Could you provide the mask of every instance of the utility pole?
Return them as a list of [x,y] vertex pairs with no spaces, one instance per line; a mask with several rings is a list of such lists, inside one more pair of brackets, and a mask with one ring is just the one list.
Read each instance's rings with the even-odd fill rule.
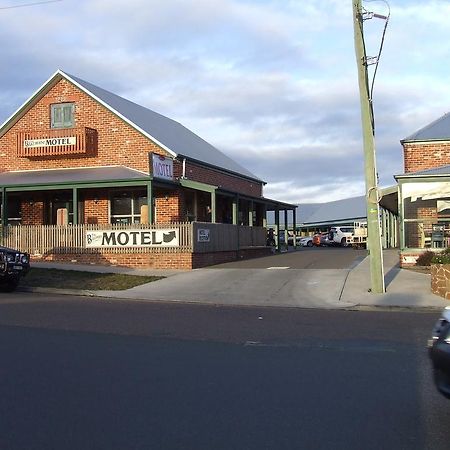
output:
[[377,186],[377,176],[375,152],[374,125],[374,120],[371,94],[369,89],[368,74],[367,70],[368,60],[364,44],[363,27],[363,15],[362,11],[361,0],[353,0],[354,39],[357,65],[360,96],[364,154],[365,177],[367,210],[367,246],[370,265],[371,289],[371,293],[385,293],[385,288],[383,262],[381,239],[379,201],[379,190]]

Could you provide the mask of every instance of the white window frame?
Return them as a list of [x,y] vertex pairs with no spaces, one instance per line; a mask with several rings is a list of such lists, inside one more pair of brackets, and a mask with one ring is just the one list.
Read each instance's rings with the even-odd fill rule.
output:
[[[74,103],[58,103],[50,105],[51,109],[51,129],[73,128],[75,123],[74,116]],[[70,107],[70,120],[65,122],[64,119],[64,109]],[[57,110],[62,110],[60,111],[61,117],[61,121],[56,122],[55,116]]]

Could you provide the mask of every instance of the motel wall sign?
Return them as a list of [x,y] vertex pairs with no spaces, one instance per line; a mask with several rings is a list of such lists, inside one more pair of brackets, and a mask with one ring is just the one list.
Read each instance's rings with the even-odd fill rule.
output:
[[179,247],[179,230],[175,228],[173,229],[163,229],[145,230],[141,229],[119,230],[91,230],[86,232],[86,248],[108,248],[153,247]]
[[24,140],[24,148],[50,147],[65,145],[76,145],[77,140],[76,136],[69,136],[67,137],[50,138],[34,139],[28,139]]
[[164,156],[152,153],[151,155],[152,167],[152,174],[154,178],[166,179],[167,180],[173,180],[173,159],[168,157],[164,157]]

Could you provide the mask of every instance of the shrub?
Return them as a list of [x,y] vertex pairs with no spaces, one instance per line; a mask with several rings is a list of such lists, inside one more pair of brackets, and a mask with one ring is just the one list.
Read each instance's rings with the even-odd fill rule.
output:
[[429,250],[428,250],[421,254],[420,254],[418,258],[417,257],[416,265],[419,266],[430,266],[433,258],[434,258],[435,254],[433,251]]
[[450,264],[450,248],[446,248],[446,249],[434,255],[431,261],[431,263],[436,264]]

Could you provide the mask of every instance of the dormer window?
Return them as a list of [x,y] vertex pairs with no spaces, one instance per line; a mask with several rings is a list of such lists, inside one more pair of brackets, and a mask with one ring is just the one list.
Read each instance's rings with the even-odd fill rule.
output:
[[51,104],[51,128],[69,128],[74,127],[74,103],[61,103],[57,104]]

